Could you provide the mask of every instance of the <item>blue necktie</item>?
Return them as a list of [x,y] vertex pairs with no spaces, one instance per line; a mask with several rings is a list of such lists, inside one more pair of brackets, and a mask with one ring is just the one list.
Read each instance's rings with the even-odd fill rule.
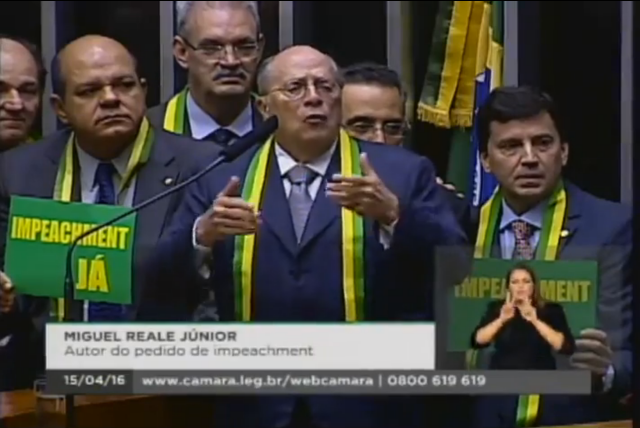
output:
[[[99,204],[116,205],[116,191],[114,183],[114,176],[117,172],[112,163],[103,162],[99,164],[95,174],[94,185],[98,187],[97,197],[95,203]],[[93,322],[107,322],[122,321],[124,317],[124,306],[118,304],[114,304],[101,302],[89,302],[88,321]]]
[[209,140],[214,142],[222,147],[226,147],[239,137],[233,132],[227,129],[223,128],[219,128],[204,139]]

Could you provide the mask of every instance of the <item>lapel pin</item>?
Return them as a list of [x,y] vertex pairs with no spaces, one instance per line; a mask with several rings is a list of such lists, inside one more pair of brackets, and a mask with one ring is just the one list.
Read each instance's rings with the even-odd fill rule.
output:
[[164,179],[164,183],[167,187],[168,186],[172,185],[173,181],[173,178],[172,177],[168,177]]
[[568,236],[569,236],[569,231],[567,230],[563,230],[560,232],[560,236],[564,238]]

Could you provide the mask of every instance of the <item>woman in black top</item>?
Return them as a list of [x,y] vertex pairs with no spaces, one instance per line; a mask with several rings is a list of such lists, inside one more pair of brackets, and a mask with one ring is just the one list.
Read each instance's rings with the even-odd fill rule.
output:
[[472,347],[478,349],[494,344],[495,349],[490,362],[490,369],[515,370],[556,370],[554,353],[569,355],[574,352],[575,342],[568,325],[562,306],[554,303],[544,302],[540,296],[538,284],[534,271],[526,264],[519,264],[510,270],[507,276],[507,287],[506,300],[490,302],[486,312],[471,337]]

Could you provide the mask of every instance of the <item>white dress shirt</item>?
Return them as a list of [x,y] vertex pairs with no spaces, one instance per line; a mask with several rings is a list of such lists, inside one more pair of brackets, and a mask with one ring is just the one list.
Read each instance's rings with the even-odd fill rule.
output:
[[[334,153],[337,147],[337,142],[330,149],[318,158],[311,162],[303,164],[317,174],[314,179],[307,187],[310,195],[313,200],[317,197],[324,178]],[[288,199],[291,190],[291,184],[285,175],[298,164],[280,145],[275,144],[275,153],[285,192]],[[194,224],[192,231],[193,244],[197,251],[197,258],[196,262],[200,272],[203,277],[208,278],[210,274],[206,261],[210,259],[211,253],[211,249],[198,244],[196,234],[197,225],[200,218],[198,218]],[[394,226],[382,226],[380,229],[380,242],[386,250],[389,247],[393,236]],[[327,197],[323,195],[320,197]]]
[[[187,95],[186,106],[192,138],[199,140],[204,139],[217,130],[222,127],[207,113],[196,103],[190,92]],[[245,135],[253,130],[253,110],[250,102],[233,123],[225,128],[233,132],[240,137]]]

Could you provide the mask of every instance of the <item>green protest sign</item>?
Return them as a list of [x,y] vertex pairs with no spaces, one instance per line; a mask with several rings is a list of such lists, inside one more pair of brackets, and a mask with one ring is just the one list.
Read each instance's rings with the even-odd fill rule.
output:
[[[475,259],[473,265],[471,275],[460,284],[451,289],[448,298],[448,319],[447,350],[452,352],[469,350],[471,334],[481,319],[490,301],[504,299],[506,294],[506,275],[516,262],[512,260],[496,259]],[[538,277],[541,295],[545,300],[558,303],[562,305],[569,324],[574,334],[585,328],[593,328],[596,324],[596,314],[598,270],[596,261],[549,261],[536,260],[527,262],[533,269]]]
[[[5,270],[11,278],[18,292],[29,295],[57,298],[63,297],[66,254],[68,247],[76,237],[97,224],[107,221],[124,212],[127,208],[117,206],[74,203],[23,197],[12,197],[5,253]],[[74,252],[74,275],[76,290],[76,299],[123,304],[131,304],[133,243],[135,232],[135,214],[81,240]]]

